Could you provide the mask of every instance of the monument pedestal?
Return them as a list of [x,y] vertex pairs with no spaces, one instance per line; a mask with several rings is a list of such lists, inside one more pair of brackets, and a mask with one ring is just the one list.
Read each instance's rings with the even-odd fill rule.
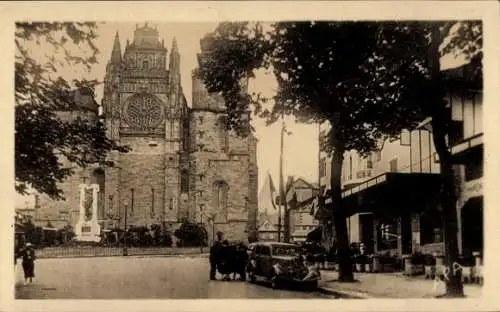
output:
[[[99,184],[93,184],[89,186],[85,184],[80,184],[80,209],[79,220],[75,226],[75,240],[78,242],[91,242],[98,243],[101,239],[100,235],[101,233],[101,229],[97,219],[97,214],[98,204],[97,200],[98,196],[97,195],[99,191]],[[92,206],[90,212],[85,201],[87,189],[92,189]]]
[[80,221],[76,224],[75,229],[75,240],[79,242],[93,242],[97,243],[101,241],[100,232],[100,226],[97,222],[87,221],[80,222],[82,221]]

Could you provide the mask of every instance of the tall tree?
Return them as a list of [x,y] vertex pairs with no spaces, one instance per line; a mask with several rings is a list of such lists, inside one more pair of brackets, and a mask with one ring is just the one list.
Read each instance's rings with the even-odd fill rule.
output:
[[[78,119],[71,121],[59,118],[57,111],[76,109],[75,94],[76,89],[94,98],[94,87],[98,81],[76,80],[69,82],[59,75],[58,70],[62,67],[90,69],[97,61],[96,57],[98,50],[94,43],[97,36],[95,23],[79,23],[67,22],[61,23],[24,22],[16,23],[15,42],[16,46],[15,69],[15,187],[17,192],[24,195],[32,189],[56,199],[63,199],[63,193],[57,184],[73,173],[75,166],[83,167],[99,161],[105,165],[113,165],[105,161],[106,153],[114,149],[125,153],[128,149],[106,138],[105,125],[99,121],[95,122],[83,119]],[[38,52],[51,50],[45,58]],[[62,157],[69,161],[70,167],[62,161]]]
[[[256,114],[267,119],[268,125],[276,121],[282,113],[295,116],[298,121],[306,123],[328,122],[331,128],[323,137],[321,148],[332,155],[331,180],[333,209],[332,214],[340,261],[339,281],[352,281],[353,277],[348,240],[346,217],[341,195],[341,175],[344,151],[355,150],[364,155],[376,149],[378,141],[382,138],[399,134],[401,129],[412,127],[421,117],[418,110],[402,104],[415,96],[401,87],[406,80],[417,79],[421,73],[414,63],[397,58],[399,70],[406,73],[402,78],[391,75],[378,66],[378,57],[374,52],[378,46],[380,29],[377,23],[361,22],[281,22],[270,25],[255,23],[221,23],[214,32],[206,35],[202,41],[199,72],[209,92],[222,94],[226,102],[230,121],[229,127],[236,130],[247,122],[238,116],[252,104]],[[254,77],[254,70],[267,67],[272,70],[278,84],[277,94],[270,100],[258,94],[243,94],[240,80]],[[271,108],[263,107],[270,102]],[[270,30],[264,32],[264,26]]]
[[[458,230],[456,208],[457,197],[456,188],[457,179],[456,168],[453,164],[449,137],[451,128],[451,115],[445,99],[447,90],[447,86],[441,70],[441,57],[447,54],[459,55],[473,62],[471,76],[462,78],[474,83],[478,88],[482,88],[482,21],[446,21],[448,22],[412,23],[401,23],[383,27],[380,35],[381,41],[392,43],[381,45],[379,51],[383,51],[380,62],[386,66],[387,74],[401,76],[396,68],[391,68],[388,64],[394,64],[399,59],[409,59],[420,67],[424,75],[424,79],[418,82],[410,80],[404,87],[416,93],[422,92],[423,98],[421,102],[412,104],[418,107],[425,116],[431,117],[431,122],[434,144],[440,160],[440,171],[443,183],[440,192],[440,212],[444,236],[445,252],[445,265],[449,268],[454,268],[453,264],[458,262],[459,253],[457,235]],[[464,296],[460,270],[449,274],[446,280],[446,297],[460,297]]]

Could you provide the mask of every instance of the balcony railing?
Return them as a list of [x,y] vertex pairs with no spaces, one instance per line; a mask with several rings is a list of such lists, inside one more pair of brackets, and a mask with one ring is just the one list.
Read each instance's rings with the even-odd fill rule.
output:
[[374,170],[372,169],[362,169],[364,170],[359,170],[356,174],[356,178],[358,179],[371,178],[373,176]]
[[360,183],[376,175],[376,170],[374,169],[362,169],[357,171],[352,175],[343,176],[342,179],[343,184],[345,185],[347,184]]

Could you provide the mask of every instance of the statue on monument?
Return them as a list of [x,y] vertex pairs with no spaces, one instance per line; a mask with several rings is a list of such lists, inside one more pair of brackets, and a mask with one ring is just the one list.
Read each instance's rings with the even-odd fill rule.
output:
[[84,204],[85,210],[85,221],[90,221],[92,218],[93,198],[93,189],[86,189],[85,192],[85,200]]
[[97,219],[98,201],[99,185],[97,184],[87,185],[83,183],[80,186],[80,217],[75,227],[76,241],[84,242],[99,242],[101,229]]

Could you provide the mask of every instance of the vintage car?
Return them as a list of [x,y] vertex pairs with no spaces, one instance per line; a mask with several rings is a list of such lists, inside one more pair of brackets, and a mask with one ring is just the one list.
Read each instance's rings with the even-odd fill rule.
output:
[[309,288],[317,288],[320,277],[319,270],[311,263],[306,262],[300,252],[300,246],[291,244],[276,242],[262,242],[260,243],[254,243],[249,250],[249,259],[247,267],[247,272],[250,282],[255,282],[257,277],[264,278],[271,283],[272,288],[276,288],[293,283],[298,283]]

